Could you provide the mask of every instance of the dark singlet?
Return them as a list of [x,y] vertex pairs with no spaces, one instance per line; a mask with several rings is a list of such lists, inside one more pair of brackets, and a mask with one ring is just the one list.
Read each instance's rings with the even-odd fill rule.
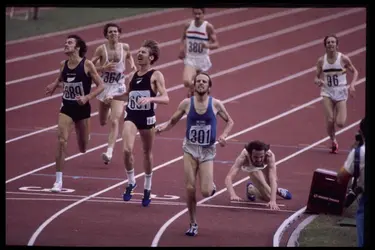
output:
[[91,90],[92,78],[86,74],[84,69],[84,65],[86,58],[82,58],[81,62],[73,69],[70,69],[67,64],[68,64],[68,60],[66,60],[63,70],[61,74],[62,81],[64,82],[62,101],[64,105],[79,105],[75,98],[78,96],[83,96],[89,94]]
[[135,73],[129,84],[129,98],[128,103],[126,107],[127,117],[135,117],[138,119],[142,118],[143,119],[147,119],[147,123],[153,124],[152,121],[148,121],[148,119],[155,119],[154,103],[148,103],[144,105],[139,105],[138,100],[142,97],[155,97],[156,93],[152,90],[151,83],[151,77],[155,70],[153,69],[141,76],[138,75],[138,71]]
[[217,122],[215,114],[213,110],[212,103],[212,98],[210,95],[207,109],[204,114],[198,114],[195,109],[194,101],[194,97],[190,97],[190,109],[187,115],[187,120],[186,137],[190,144],[195,144],[201,146],[206,147],[210,146],[214,144],[216,140],[216,128]]

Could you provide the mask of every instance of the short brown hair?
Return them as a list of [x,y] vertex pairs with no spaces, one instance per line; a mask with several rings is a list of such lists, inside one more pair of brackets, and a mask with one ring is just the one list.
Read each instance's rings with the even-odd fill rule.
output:
[[103,31],[104,37],[107,37],[107,35],[109,27],[116,27],[119,33],[123,32],[122,31],[121,27],[114,23],[108,23],[104,26]]
[[331,37],[335,38],[336,42],[336,45],[338,45],[339,41],[337,36],[333,34],[329,35],[327,35],[324,39],[323,44],[324,42],[324,47],[326,47],[326,43],[327,39]]
[[160,54],[159,43],[154,40],[145,40],[142,45],[142,47],[145,47],[149,49],[149,54],[154,57],[152,61],[151,59],[151,65],[155,63],[159,58]]

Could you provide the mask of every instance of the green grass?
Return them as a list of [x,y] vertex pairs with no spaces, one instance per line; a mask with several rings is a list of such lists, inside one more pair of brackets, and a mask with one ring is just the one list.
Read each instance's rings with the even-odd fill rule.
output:
[[344,219],[355,224],[355,215],[357,208],[357,202],[355,202],[346,210],[345,210],[342,216],[328,215],[321,214],[317,216],[314,220],[301,231],[298,241],[300,247],[357,247],[357,243],[356,226],[340,226],[338,223]]
[[77,27],[120,18],[137,15],[138,14],[162,10],[159,8],[57,8],[50,10],[43,10],[39,11],[39,20],[34,20],[30,19],[26,21],[23,20],[11,19],[7,15],[6,20],[6,41],[9,41],[47,33],[54,32]]

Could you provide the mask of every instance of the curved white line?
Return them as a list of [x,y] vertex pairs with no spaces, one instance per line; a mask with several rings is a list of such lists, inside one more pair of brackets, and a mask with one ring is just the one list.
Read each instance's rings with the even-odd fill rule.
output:
[[[161,237],[168,227],[171,224],[187,211],[189,210],[185,209],[175,215],[171,218],[159,229],[152,242],[151,246],[153,247],[157,247]],[[278,165],[314,147],[324,142],[330,138],[326,137],[322,139],[296,152],[276,162],[276,165]],[[346,131],[359,124],[360,122],[361,121],[357,121],[346,127],[337,132],[337,136],[338,135]],[[211,199],[227,190],[225,188],[214,194],[216,195],[209,197],[208,197],[196,203],[199,204]],[[250,178],[246,177],[233,184],[234,187]],[[303,212],[305,208],[304,207],[302,212],[302,209],[296,212],[295,214],[303,213]],[[274,236],[274,240],[273,245],[277,244],[277,241],[275,241],[275,237],[279,237],[278,236]],[[288,223],[289,222],[284,222],[283,225]],[[280,231],[283,231],[280,229],[279,227]]]
[[287,243],[287,247],[298,247],[299,245],[298,241],[300,233],[303,229],[315,219],[318,215],[314,214],[309,216],[300,223],[297,227],[292,233]]

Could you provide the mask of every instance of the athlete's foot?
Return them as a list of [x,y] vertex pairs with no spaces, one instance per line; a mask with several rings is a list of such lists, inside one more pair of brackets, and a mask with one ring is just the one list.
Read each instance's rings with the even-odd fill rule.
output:
[[251,183],[253,182],[248,182],[246,186],[246,193],[247,199],[254,202],[256,200],[256,196],[252,193],[252,189],[255,188],[253,184]]
[[337,141],[332,141],[331,149],[331,153],[336,154],[338,153],[338,145]]
[[57,193],[61,192],[62,188],[62,182],[55,182],[52,188],[51,187],[51,192]]
[[214,182],[213,185],[213,189],[211,195],[212,197],[216,192],[216,186]]
[[188,236],[196,236],[198,233],[198,225],[195,223],[190,223],[190,227],[186,232],[185,234]]
[[286,189],[282,188],[278,188],[277,190],[277,194],[283,198],[288,200],[292,199],[292,194]]
[[107,164],[111,161],[112,155],[111,155],[106,152],[102,154],[102,158],[104,162],[104,164]]
[[128,201],[132,198],[135,187],[136,189],[137,184],[136,183],[134,184],[130,184],[127,186],[125,191],[123,195],[123,199],[124,201]]
[[144,195],[142,199],[142,204],[145,208],[146,207],[151,203],[151,190],[144,189]]

